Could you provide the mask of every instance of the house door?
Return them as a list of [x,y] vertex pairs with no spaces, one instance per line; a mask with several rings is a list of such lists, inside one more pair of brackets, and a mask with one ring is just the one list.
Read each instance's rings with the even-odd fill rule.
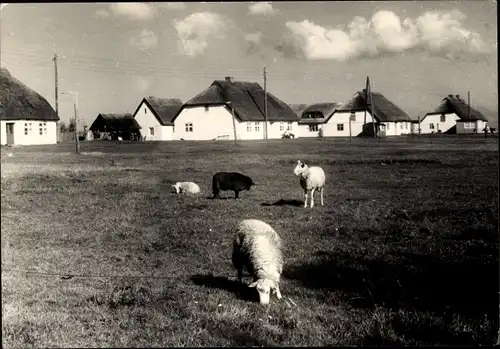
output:
[[6,128],[7,144],[10,145],[14,144],[14,123],[6,123]]

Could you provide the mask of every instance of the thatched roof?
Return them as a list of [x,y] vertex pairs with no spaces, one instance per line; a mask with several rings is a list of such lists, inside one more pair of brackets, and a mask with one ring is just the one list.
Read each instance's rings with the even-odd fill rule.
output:
[[[407,121],[411,122],[412,120],[403,110],[393,103],[380,93],[373,92],[371,93],[372,99],[371,103],[373,109],[374,117],[380,122],[392,122]],[[370,111],[369,106],[365,98],[365,90],[361,91],[358,91],[353,98],[345,105],[338,111]]]
[[[265,94],[261,86],[257,83],[238,81],[215,80],[209,88],[194,97],[182,106],[224,105],[230,107],[229,103],[230,101],[234,109],[235,115],[241,121],[265,121],[264,106]],[[267,109],[268,121],[298,121],[299,117],[287,104],[268,92],[267,95]]]
[[454,113],[463,121],[474,121],[479,120],[488,121],[488,119],[480,112],[474,108],[470,107],[470,117],[469,115],[468,106],[467,102],[462,99],[459,95],[449,95],[444,98],[439,106],[431,112],[426,114],[422,120],[428,115],[439,114]]
[[325,123],[331,116],[335,111],[341,107],[341,103],[329,102],[324,103],[317,103],[309,105],[305,110],[303,110],[299,124],[318,124]]
[[289,104],[290,108],[300,117],[302,116],[302,112],[308,107],[308,104]]
[[129,131],[142,129],[138,123],[135,119],[132,114],[128,113],[124,114],[115,114],[111,113],[109,114],[99,114],[96,118],[92,124],[89,129],[92,131],[101,132],[122,131],[126,130]]
[[147,104],[149,108],[152,112],[161,125],[166,126],[172,126],[173,122],[172,121],[182,106],[182,100],[177,98],[160,98],[152,96],[143,98],[136,111],[132,115],[136,115],[140,107],[143,102]]
[[57,116],[55,111],[45,98],[12,76],[8,70],[4,68],[0,68],[0,120],[21,120],[54,121],[59,121],[59,117]]

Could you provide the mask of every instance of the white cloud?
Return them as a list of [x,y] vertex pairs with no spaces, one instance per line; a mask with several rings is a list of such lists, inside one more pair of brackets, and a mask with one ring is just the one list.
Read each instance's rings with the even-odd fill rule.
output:
[[164,8],[170,10],[183,10],[187,7],[186,6],[184,2],[159,2],[161,3],[156,3],[159,7]]
[[109,5],[110,9],[114,15],[118,16],[122,16],[134,20],[147,20],[153,18],[156,14],[156,8],[148,3],[134,3],[113,3]]
[[98,9],[93,17],[100,18],[104,19],[109,17],[110,16],[109,12],[104,9]]
[[181,20],[174,20],[173,23],[179,37],[180,45],[180,51],[185,55],[192,57],[202,54],[208,46],[209,39],[220,39],[225,37],[228,22],[223,17],[218,14],[210,12],[200,12],[198,13],[194,13]]
[[255,33],[249,33],[244,35],[244,39],[248,42],[255,43],[257,44],[261,42],[262,36],[263,35],[262,32],[257,32]]
[[146,29],[143,29],[138,36],[130,38],[130,44],[141,49],[147,49],[156,47],[158,44],[158,39],[155,33],[150,30]]
[[250,14],[255,15],[272,15],[276,13],[277,12],[279,12],[273,8],[271,3],[269,2],[254,2],[256,3],[252,3],[248,6],[249,12]]
[[463,21],[466,17],[462,12],[456,10],[449,12],[441,12],[437,11],[427,12],[420,16],[414,21],[408,18],[402,20],[392,11],[380,11],[374,14],[370,20],[360,17],[355,17],[345,30],[330,28],[325,28],[307,20],[300,22],[288,21],[286,25],[291,35],[291,39],[287,43],[303,54],[309,60],[324,59],[330,59],[343,61],[364,56],[375,56],[387,53],[397,53],[412,50],[424,50],[430,53],[449,56],[458,53],[483,53],[488,51],[484,42],[478,33],[465,28]]

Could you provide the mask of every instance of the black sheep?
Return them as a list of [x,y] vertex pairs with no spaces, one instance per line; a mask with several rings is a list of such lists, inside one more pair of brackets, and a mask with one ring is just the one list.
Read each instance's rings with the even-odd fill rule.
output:
[[255,184],[250,177],[244,175],[236,172],[217,172],[213,177],[212,182],[213,198],[220,198],[219,194],[220,190],[224,191],[231,190],[235,192],[235,198],[239,198],[239,192],[243,190],[249,190],[251,186]]

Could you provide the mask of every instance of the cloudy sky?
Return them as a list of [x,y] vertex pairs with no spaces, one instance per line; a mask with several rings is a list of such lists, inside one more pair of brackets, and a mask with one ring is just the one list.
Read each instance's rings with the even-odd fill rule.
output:
[[[100,112],[134,112],[143,96],[180,98],[186,101],[209,86],[213,80],[231,76],[238,80],[256,81],[263,84],[262,70],[266,65],[268,73],[268,90],[287,103],[309,103],[329,101],[346,102],[365,85],[366,76],[371,76],[372,90],[382,93],[414,118],[437,106],[446,94],[459,94],[465,97],[470,89],[472,104],[497,111],[497,36],[496,1],[391,1],[236,3],[145,3],[3,4],[0,13],[0,30],[1,66],[6,68],[17,78],[41,94],[54,106],[54,52],[59,53],[59,91],[78,90],[81,121],[89,125]],[[66,122],[73,114],[73,97],[61,94],[59,101],[60,118]]]

